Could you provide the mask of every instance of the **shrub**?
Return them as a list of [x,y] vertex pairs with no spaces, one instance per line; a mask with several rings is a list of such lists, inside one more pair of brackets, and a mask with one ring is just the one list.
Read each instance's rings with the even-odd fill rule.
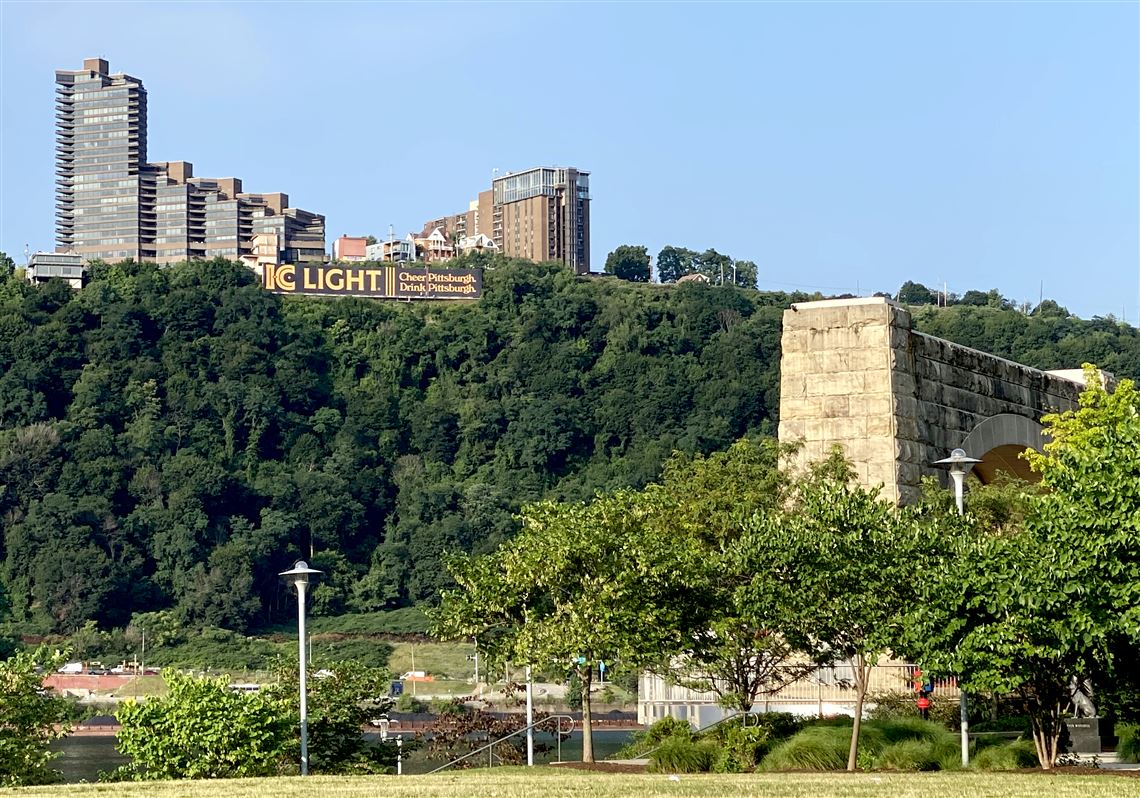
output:
[[1036,767],[1038,763],[1036,752],[1033,742],[1028,740],[1019,740],[1001,745],[991,745],[979,751],[972,763],[975,768],[988,771],[1013,770]]
[[116,716],[123,727],[118,735],[118,748],[131,762],[115,772],[115,778],[143,780],[182,778],[213,778],[267,776],[287,772],[293,727],[288,710],[273,695],[235,693],[228,690],[228,678],[198,679],[167,670],[163,675],[168,687],[168,696],[152,697],[143,704],[132,700],[121,703]]
[[632,759],[641,757],[648,751],[671,737],[679,737],[691,740],[693,736],[692,728],[688,722],[671,717],[666,717],[657,721],[645,730],[641,732],[636,732],[632,735],[632,739],[615,754],[616,758]]
[[773,743],[789,738],[802,729],[805,725],[803,720],[790,713],[774,712],[749,715],[747,725],[762,729],[766,738]]
[[54,656],[43,646],[35,651],[18,653],[5,661],[0,661],[0,787],[51,783],[61,780],[61,775],[50,766],[56,755],[47,749],[49,742],[65,734],[70,707],[66,700],[51,694],[43,694],[41,670],[54,670],[63,660],[57,652]]
[[716,735],[715,741],[718,746],[718,754],[711,770],[720,773],[734,773],[752,771],[772,746],[767,734],[767,730],[757,726],[745,726],[734,723],[726,723],[721,734]]
[[396,698],[394,706],[395,711],[403,713],[423,713],[429,711],[429,705],[424,701],[406,692]]
[[980,721],[971,724],[970,731],[979,733],[986,732],[1021,732],[1027,736],[1031,735],[1031,722],[1028,716],[1005,716],[993,719]]
[[1117,725],[1116,732],[1118,740],[1117,750],[1118,761],[1132,763],[1140,762],[1140,725],[1127,723]]
[[803,770],[820,771],[845,769],[851,737],[851,729],[833,725],[810,726],[775,747],[763,758],[758,769],[762,771]]
[[[868,714],[870,719],[876,721],[903,718],[921,718],[921,714],[915,703],[917,695],[912,692],[896,691],[869,695],[866,700],[875,704]],[[950,730],[956,729],[959,721],[959,706],[957,700],[936,696],[929,696],[931,703],[928,719]]]
[[713,766],[714,772],[740,772],[751,771],[775,745],[789,738],[802,728],[803,722],[791,713],[762,713],[729,720],[705,732],[702,738],[715,740],[721,749]]
[[650,756],[649,771],[659,773],[701,773],[710,771],[720,749],[713,740],[698,741],[680,736],[673,736],[666,739]]

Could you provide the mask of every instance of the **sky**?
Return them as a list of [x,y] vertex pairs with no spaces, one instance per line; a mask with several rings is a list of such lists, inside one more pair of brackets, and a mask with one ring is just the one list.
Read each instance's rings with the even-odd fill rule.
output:
[[618,244],[712,249],[758,263],[760,289],[893,294],[908,279],[960,293],[994,288],[1019,303],[1050,297],[1079,315],[1140,321],[1140,2],[479,3],[271,2],[0,2],[0,249],[23,261],[23,252],[54,249],[53,70],[81,68],[84,57],[100,57],[143,81],[148,91],[148,160],[191,160],[196,176],[242,177],[246,192],[288,192],[292,205],[327,216],[327,237],[416,232],[431,218],[462,211],[498,172],[567,165],[591,172],[591,261],[596,272]]

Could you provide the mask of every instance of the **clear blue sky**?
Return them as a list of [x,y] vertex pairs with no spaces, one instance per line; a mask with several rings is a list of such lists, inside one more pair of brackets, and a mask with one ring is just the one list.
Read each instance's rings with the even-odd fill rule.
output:
[[1140,317],[1140,4],[1122,3],[564,3],[25,3],[0,1],[0,188],[0,248],[21,259],[24,247],[53,248],[53,71],[98,55],[143,80],[149,92],[149,159],[192,161],[201,176],[239,176],[248,191],[287,191],[294,205],[327,215],[329,241],[342,234],[406,233],[434,216],[461,211],[490,181],[492,171],[569,164],[592,172],[592,262],[599,271],[608,251],[621,243],[715,249],[759,264],[760,288],[820,287],[828,291],[895,291],[907,278],[956,291],[996,288],[1013,299],[1036,301],[1039,288],[1078,314]]

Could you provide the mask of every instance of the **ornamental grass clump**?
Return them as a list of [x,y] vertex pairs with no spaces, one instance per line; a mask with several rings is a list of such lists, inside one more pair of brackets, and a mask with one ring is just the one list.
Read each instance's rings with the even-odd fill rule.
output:
[[952,735],[947,733],[937,739],[914,739],[904,740],[889,745],[875,758],[874,765],[876,769],[903,771],[925,771],[956,770],[961,768],[959,741]]
[[[852,730],[850,726],[814,726],[803,730],[774,748],[761,762],[758,770],[767,772],[774,771],[816,771],[843,770],[846,766]],[[869,725],[863,728],[864,746],[871,735]]]
[[713,740],[702,740],[696,741],[679,736],[674,736],[666,739],[651,755],[647,771],[657,773],[702,773],[710,771],[720,751],[719,746]]
[[1117,757],[1120,762],[1133,763],[1140,762],[1140,725],[1134,724],[1120,724],[1115,728],[1118,740],[1117,749]]
[[[888,720],[871,721],[863,725],[859,749],[859,767],[897,770],[943,770],[956,768],[957,738],[949,731],[935,723],[915,718],[892,718]],[[833,722],[827,725],[812,725],[774,748],[760,763],[758,770],[770,772],[793,770],[841,770],[846,768],[851,736],[850,723],[835,726]]]
[[1009,771],[1037,767],[1039,763],[1034,743],[1029,740],[1018,740],[1000,745],[993,745],[980,750],[972,762],[972,766],[977,769],[987,771]]

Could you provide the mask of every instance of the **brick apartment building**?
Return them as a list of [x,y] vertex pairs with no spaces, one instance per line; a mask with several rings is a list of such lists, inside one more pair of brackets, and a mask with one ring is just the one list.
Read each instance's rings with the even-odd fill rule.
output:
[[482,192],[470,203],[466,212],[438,218],[425,223],[422,236],[426,238],[437,228],[461,250],[463,240],[483,235],[494,243],[494,248],[508,256],[528,258],[536,261],[561,260],[580,275],[590,271],[590,246],[589,173],[575,168],[538,167],[521,172],[510,173],[494,178],[490,189]]

